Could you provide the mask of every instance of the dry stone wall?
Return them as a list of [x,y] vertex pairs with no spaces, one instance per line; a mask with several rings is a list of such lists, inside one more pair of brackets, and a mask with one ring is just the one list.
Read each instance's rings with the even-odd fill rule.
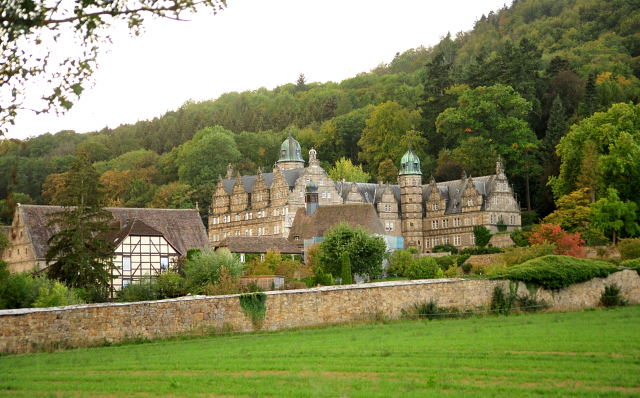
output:
[[[0,310],[0,353],[20,353],[60,346],[70,347],[100,344],[104,342],[116,342],[139,337],[153,339],[217,328],[231,327],[237,331],[249,332],[253,330],[251,319],[244,315],[237,295],[211,297],[199,296],[150,302],[84,305],[40,309]],[[489,306],[494,288],[499,285],[508,290],[509,281],[452,279],[403,281],[327,287],[290,291],[267,292],[266,315],[263,325],[265,331],[355,321],[375,313],[383,313],[391,317],[399,317],[402,310],[421,302],[435,300],[443,307],[474,308],[480,306]],[[622,293],[633,304],[640,304],[640,278],[635,270],[625,270],[603,278],[598,278],[557,291],[539,290],[536,295],[551,305],[550,311],[568,311],[597,306],[605,285],[616,283],[622,287]],[[529,294],[524,285],[520,284],[517,294]]]

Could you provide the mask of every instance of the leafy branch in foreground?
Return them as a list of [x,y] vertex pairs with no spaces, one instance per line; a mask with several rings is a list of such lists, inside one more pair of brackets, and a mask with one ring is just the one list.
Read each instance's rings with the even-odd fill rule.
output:
[[[57,113],[69,110],[85,88],[86,81],[97,67],[96,59],[99,52],[99,43],[111,42],[110,35],[103,32],[119,21],[124,22],[134,34],[139,35],[145,17],[149,16],[180,20],[182,12],[195,12],[201,7],[210,8],[214,14],[226,7],[226,0],[151,0],[117,1],[110,0],[76,1],[72,8],[66,2],[41,0],[25,1],[0,0],[0,89],[0,127],[0,136],[14,122],[19,109],[24,109],[23,104],[28,95],[27,90],[30,81],[38,80],[38,87],[48,91],[41,98],[42,102],[32,111],[44,113],[54,109]],[[71,54],[62,54],[60,43],[75,43]]]

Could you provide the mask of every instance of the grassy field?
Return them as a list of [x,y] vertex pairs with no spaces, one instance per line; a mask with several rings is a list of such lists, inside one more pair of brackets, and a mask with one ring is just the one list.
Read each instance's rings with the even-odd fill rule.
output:
[[496,317],[491,316],[452,320],[378,323],[242,335],[228,335],[17,356],[0,357],[0,396],[21,397],[91,397],[148,396],[285,397],[502,396],[516,397],[541,396],[613,397],[622,396],[640,396],[640,306],[609,310]]

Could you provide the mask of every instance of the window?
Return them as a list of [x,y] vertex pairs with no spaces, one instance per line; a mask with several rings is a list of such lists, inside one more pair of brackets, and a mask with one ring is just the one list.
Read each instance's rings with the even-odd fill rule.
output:
[[304,191],[300,190],[299,195],[301,197],[303,197],[303,192]]
[[425,247],[427,250],[430,246],[430,241],[431,241],[430,239],[426,239],[425,242]]
[[299,236],[294,236],[294,240],[297,240],[295,241],[299,240]]
[[434,211],[438,210],[438,204],[436,203],[432,203],[432,206],[431,204],[432,211]]
[[123,256],[122,261],[123,267],[123,271],[130,271],[131,269],[131,257],[129,256]]
[[413,223],[411,222],[410,221],[410,226],[413,227]]
[[253,229],[249,229],[249,236],[252,236]]
[[450,243],[449,238],[450,237],[443,237],[443,244],[448,244]]
[[252,219],[252,214],[254,213],[249,213],[249,219]]
[[439,221],[436,220],[432,221],[432,229],[438,229],[438,222]]
[[478,223],[478,218],[479,217],[475,216],[473,218],[473,225],[477,225]]
[[459,236],[454,236],[454,245],[456,246],[460,246],[461,244],[461,237]]
[[495,221],[495,216],[492,214],[491,214],[490,218],[490,222],[492,225]]
[[327,191],[327,198],[331,198],[331,192],[329,191]]
[[472,199],[468,199],[468,201],[467,205],[470,206],[474,206],[474,200]]
[[123,279],[123,289],[127,287],[129,284],[130,286],[131,281],[130,279]]
[[323,183],[323,179],[321,179],[323,178],[319,179],[319,185],[321,185],[322,187]]
[[455,227],[459,227],[460,225],[460,219],[458,218],[454,218],[453,221],[453,226]]
[[448,219],[444,219],[442,223],[442,227],[444,228],[448,228],[449,226]]
[[167,256],[162,256],[160,260],[160,262],[161,270],[164,271],[168,270],[168,268],[169,260]]
[[394,222],[392,221],[387,221],[386,224],[386,231],[393,231],[394,229]]
[[439,239],[437,236],[434,240],[434,246],[440,245],[439,244]]
[[322,198],[326,198],[326,191],[322,191]]
[[245,255],[246,254],[242,253],[240,255],[240,261],[243,263],[245,263]]
[[470,221],[469,217],[466,217],[465,220],[465,226],[469,226],[470,225]]
[[249,218],[249,213],[245,213],[245,220],[248,220]]

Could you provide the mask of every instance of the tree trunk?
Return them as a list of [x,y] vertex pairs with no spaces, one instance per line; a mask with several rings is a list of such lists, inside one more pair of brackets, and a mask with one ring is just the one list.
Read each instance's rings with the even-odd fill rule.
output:
[[529,187],[529,175],[527,172],[526,181],[526,195],[527,211],[530,212],[531,210],[530,196]]

